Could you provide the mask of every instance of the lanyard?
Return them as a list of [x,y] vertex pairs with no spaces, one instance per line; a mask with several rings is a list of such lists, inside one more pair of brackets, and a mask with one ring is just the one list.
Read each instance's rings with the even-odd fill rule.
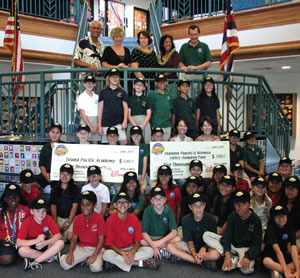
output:
[[[4,216],[5,221],[5,225],[7,233],[6,241],[7,240],[9,242],[14,242],[16,238],[16,224],[17,216],[17,212],[15,212],[14,217],[14,221],[12,225],[12,223],[9,215],[7,211]],[[8,229],[7,220],[8,219],[10,227],[12,231],[12,236],[10,237]]]

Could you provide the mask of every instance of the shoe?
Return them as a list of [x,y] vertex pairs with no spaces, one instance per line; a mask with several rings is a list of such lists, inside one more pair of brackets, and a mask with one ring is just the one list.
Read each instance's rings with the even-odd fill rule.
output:
[[171,254],[170,259],[172,263],[176,263],[180,261],[181,259],[173,255],[172,256]]
[[108,262],[104,262],[104,271],[109,271],[116,270],[119,268],[113,264],[112,264]]
[[161,248],[160,250],[160,254],[162,258],[164,258],[168,259],[172,256],[171,255],[166,249],[167,248]]
[[33,260],[28,259],[30,258],[25,258],[24,260],[24,264],[23,266],[24,270],[32,269],[32,270],[40,268],[42,268],[42,265],[38,263]]
[[232,266],[231,270],[235,269],[237,266],[239,259],[240,258],[236,255],[232,255],[231,258]]
[[58,252],[57,254],[46,260],[47,263],[51,263],[55,261],[60,262],[61,254],[61,252]]
[[151,258],[143,261],[143,266],[144,268],[153,269],[158,269],[160,266],[160,261],[159,263],[158,259],[154,258]]
[[278,272],[274,270],[270,270],[270,274],[271,278],[282,278],[283,276]]
[[218,270],[217,266],[216,261],[203,261],[202,263],[203,267],[212,271],[215,272]]

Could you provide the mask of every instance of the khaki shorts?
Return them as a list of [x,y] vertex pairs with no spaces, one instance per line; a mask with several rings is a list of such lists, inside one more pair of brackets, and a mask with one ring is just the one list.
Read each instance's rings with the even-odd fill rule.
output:
[[[67,234],[68,232],[72,233],[73,229],[73,222],[71,223],[70,224],[67,230],[62,233],[63,240],[66,240],[67,238]],[[65,218],[57,217],[57,223],[59,227],[59,230],[68,220],[68,218]]]
[[[115,126],[118,130],[119,136],[118,141],[125,140],[127,140],[126,131],[125,129],[121,129],[121,124]],[[101,143],[108,143],[106,136],[107,129],[110,127],[103,127],[103,134]]]

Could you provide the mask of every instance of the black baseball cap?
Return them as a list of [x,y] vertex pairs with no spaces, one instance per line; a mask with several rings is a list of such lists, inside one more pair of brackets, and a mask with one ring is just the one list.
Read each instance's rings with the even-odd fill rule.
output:
[[225,175],[221,178],[220,182],[222,183],[226,183],[227,185],[231,185],[232,187],[236,187],[236,181],[234,177],[230,175]]
[[26,169],[22,171],[21,170],[20,177],[20,182],[26,184],[32,183],[36,181],[35,176],[31,170],[30,169]]
[[87,172],[87,176],[96,175],[101,175],[101,172],[100,167],[99,167],[95,165],[91,165],[93,166],[89,166]]
[[279,162],[279,165],[284,164],[284,163],[292,165],[292,160],[290,158],[286,157],[282,157]]
[[188,201],[189,204],[191,205],[197,202],[200,202],[207,203],[207,199],[205,195],[201,193],[202,194],[198,193],[194,193],[193,195],[189,196]]
[[234,137],[232,136],[240,138],[240,132],[236,129],[234,129],[229,132],[229,137]]
[[194,183],[197,184],[198,188],[199,187],[201,186],[201,182],[199,178],[194,176],[191,176],[187,178],[185,184],[186,185],[190,183]]
[[81,192],[80,196],[80,200],[85,199],[90,201],[94,204],[98,203],[97,202],[97,198],[96,194],[92,191],[90,191],[86,190],[86,191]]
[[205,78],[204,77],[203,84],[203,86],[206,82],[210,82],[214,84],[215,83],[213,78],[208,76]]
[[225,166],[221,164],[217,165],[213,168],[213,174],[220,173],[224,173],[225,176],[227,174],[227,170]]
[[170,176],[172,175],[172,171],[170,167],[166,165],[163,165],[159,167],[158,170],[157,174],[160,175],[170,175]]
[[47,204],[45,200],[46,199],[40,198],[36,198],[36,199],[32,201],[31,206],[32,209],[38,209],[45,208],[45,209],[47,208]]
[[182,79],[178,81],[178,85],[176,86],[180,87],[182,84],[186,83],[189,87],[190,85],[190,81],[189,81],[185,79]]
[[21,196],[22,193],[21,192],[20,186],[16,184],[10,183],[8,184],[6,184],[4,191],[2,196],[4,197],[5,196],[16,195]]
[[141,78],[137,78],[134,80],[134,84],[139,83],[143,83],[144,87],[146,83],[145,79]]
[[190,163],[189,167],[190,171],[193,167],[197,166],[201,168],[202,171],[203,169],[203,163],[199,160],[192,160]]
[[143,131],[141,127],[139,126],[133,126],[130,130],[130,135],[136,135],[134,134],[142,135],[143,133]]
[[268,186],[266,184],[266,183],[265,179],[261,177],[257,177],[253,180],[252,185],[252,186],[256,186],[261,185],[264,187]]
[[274,173],[269,174],[268,181],[269,183],[269,181],[282,183],[282,178],[280,174],[276,172],[272,172]]
[[164,134],[164,132],[162,128],[158,127],[154,128],[153,127],[151,134],[152,135],[156,134],[156,133],[160,132]]
[[114,68],[110,69],[106,74],[106,78],[108,76],[112,76],[116,75],[120,76],[121,74],[121,73],[117,68]]
[[115,135],[119,136],[118,129],[115,127],[109,127],[107,130],[106,134],[107,136],[111,134],[115,134]]
[[285,180],[283,185],[285,186],[283,187],[294,187],[300,189],[300,182],[298,177],[296,176],[291,176],[289,177]]
[[96,83],[96,80],[94,76],[90,75],[89,75],[85,77],[83,81],[85,83],[89,82]]
[[231,169],[232,172],[241,170],[242,172],[243,168],[242,165],[239,163],[237,163],[233,165]]
[[244,135],[243,139],[244,137],[244,140],[247,140],[253,137],[255,137],[255,133],[251,131],[247,131]]
[[115,197],[115,198],[114,202],[116,203],[117,201],[121,199],[125,199],[130,202],[130,198],[128,194],[124,192],[119,192]]
[[77,131],[78,132],[82,130],[84,130],[88,132],[89,134],[91,131],[89,126],[85,124],[82,124],[78,126]]
[[235,203],[240,202],[244,203],[246,202],[250,202],[250,195],[248,191],[244,190],[240,190],[236,191],[233,198],[233,202]]
[[57,128],[61,131],[59,132],[62,133],[62,125],[61,124],[56,122],[57,123],[52,123],[49,130],[50,132],[53,128]]
[[288,215],[288,211],[289,212],[287,207],[283,205],[276,205],[271,208],[270,213],[271,218],[273,218],[280,215]]
[[152,198],[156,196],[157,195],[159,195],[163,197],[166,197],[165,191],[161,188],[156,186],[157,187],[153,187],[150,192],[150,197]]
[[65,172],[69,173],[73,175],[74,171],[74,169],[72,165],[68,163],[63,164],[60,168],[60,172]]
[[156,76],[155,80],[156,82],[167,81],[167,78],[162,74],[160,74]]
[[137,182],[138,184],[138,180],[137,175],[135,172],[131,171],[127,172],[126,172],[123,177],[124,182],[126,183],[130,181],[131,180],[133,180]]

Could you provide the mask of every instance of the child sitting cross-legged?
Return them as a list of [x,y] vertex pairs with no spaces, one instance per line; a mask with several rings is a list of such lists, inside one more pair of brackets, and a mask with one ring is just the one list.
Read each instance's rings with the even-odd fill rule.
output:
[[191,196],[189,196],[189,207],[192,212],[184,217],[182,220],[183,236],[183,241],[175,243],[170,242],[167,246],[168,251],[176,258],[171,257],[175,262],[177,258],[193,263],[201,265],[208,268],[213,271],[217,271],[216,261],[219,257],[219,254],[217,250],[213,249],[208,250],[202,238],[204,232],[208,231],[216,233],[217,229],[216,219],[210,214],[205,211],[207,200],[206,196],[201,193],[195,193]]
[[51,217],[46,212],[46,201],[41,198],[37,198],[32,202],[30,212],[32,215],[25,219],[17,236],[17,243],[19,255],[24,258],[24,270],[31,269],[42,268],[41,263],[45,261],[50,262],[54,260],[59,260],[61,250],[64,246],[64,242],[61,239],[61,235],[57,225]]
[[177,227],[174,213],[172,209],[166,204],[166,193],[162,188],[158,187],[153,187],[150,192],[150,200],[152,205],[148,206],[145,210],[143,215],[142,226],[143,238],[142,245],[152,247],[154,253],[154,257],[159,258],[163,257],[167,258],[171,257],[165,246],[170,242],[177,242],[181,241],[181,238],[177,236]]
[[103,253],[103,258],[106,263],[105,266],[105,270],[110,270],[115,265],[123,271],[129,272],[132,266],[136,266],[141,267],[155,269],[159,268],[159,263],[157,259],[153,258],[153,250],[149,247],[141,247],[141,241],[143,238],[141,229],[141,225],[138,219],[134,214],[128,213],[128,210],[131,204],[129,195],[124,192],[120,192],[115,196],[114,205],[118,212],[113,214],[106,221],[107,234],[105,244],[107,250]]
[[103,261],[102,257],[104,252],[103,246],[105,233],[105,224],[103,216],[94,211],[97,203],[97,195],[92,191],[82,191],[80,198],[80,206],[82,213],[75,218],[73,226],[73,232],[70,245],[69,253],[61,256],[60,263],[61,267],[65,270],[67,270],[82,262],[86,261],[87,264],[92,272],[100,272],[102,269]]

